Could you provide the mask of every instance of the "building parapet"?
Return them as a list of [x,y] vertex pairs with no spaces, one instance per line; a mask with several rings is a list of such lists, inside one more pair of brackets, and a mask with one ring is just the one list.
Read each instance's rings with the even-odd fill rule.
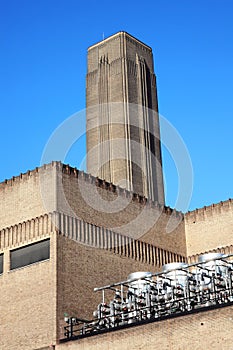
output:
[[210,206],[205,206],[201,208],[193,210],[194,211],[188,211],[185,215],[185,220],[188,222],[193,222],[203,220],[208,216],[212,216],[219,213],[224,211],[228,211],[233,209],[233,202],[231,198],[225,201],[222,201],[218,203],[209,205]]
[[33,176],[36,176],[42,172],[48,170],[55,168],[65,174],[79,178],[96,186],[103,189],[116,193],[120,196],[123,196],[127,198],[132,198],[132,200],[146,206],[150,208],[157,208],[162,209],[163,212],[170,215],[171,214],[180,219],[183,220],[184,216],[182,212],[167,206],[162,205],[156,201],[149,200],[144,196],[127,190],[121,187],[107,181],[94,176],[69,165],[70,164],[64,164],[59,161],[52,161],[51,163],[45,164],[41,167],[37,167],[33,170],[28,170],[28,171],[17,176],[13,176],[11,179],[7,179],[0,183],[0,190],[7,186],[14,186],[14,184],[19,182],[24,181]]
[[40,167],[36,167],[36,168],[32,170],[28,170],[27,172],[23,173],[21,173],[17,176],[13,176],[12,178],[8,179],[6,179],[2,182],[0,182],[0,190],[4,188],[6,186],[14,186],[14,184],[19,182],[24,181],[33,176],[37,176],[41,171],[46,170],[52,169],[54,166],[58,167],[60,162],[52,161],[51,163],[45,164],[44,165]]
[[62,172],[68,175],[73,176],[78,178],[79,177],[84,180],[100,188],[116,193],[120,196],[123,196],[127,198],[132,198],[132,200],[139,203],[147,206],[151,208],[157,208],[162,209],[163,213],[172,214],[181,219],[183,219],[184,214],[181,212],[171,208],[167,206],[161,205],[158,201],[154,201],[150,200],[144,196],[140,195],[140,194],[129,191],[119,186],[105,180],[106,179],[101,179],[92,175],[79,170],[70,166],[66,164],[59,163],[61,167]]

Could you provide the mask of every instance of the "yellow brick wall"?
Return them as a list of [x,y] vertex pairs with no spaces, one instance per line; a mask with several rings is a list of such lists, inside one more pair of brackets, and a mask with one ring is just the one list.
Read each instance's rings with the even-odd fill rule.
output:
[[58,328],[58,332],[63,337],[64,317],[65,312],[72,316],[83,318],[92,319],[93,313],[97,306],[102,300],[102,293],[93,291],[95,287],[100,287],[109,284],[125,280],[130,273],[137,271],[146,271],[157,272],[158,268],[132,259],[128,259],[103,249],[89,247],[76,242],[68,238],[58,235],[58,268],[57,272],[58,276],[58,317],[59,323]]
[[[50,165],[33,170],[19,176],[15,177],[0,184],[0,229],[37,217],[45,213],[54,211],[56,206],[55,175],[56,168],[50,164]],[[42,190],[43,196],[40,195]]]
[[[10,271],[10,250],[8,246],[1,250],[4,254],[4,271],[0,278],[0,293],[1,297],[0,302],[0,349],[5,350],[30,350],[51,344],[56,342],[56,235],[51,233],[50,238],[50,259]],[[41,240],[41,236],[37,239],[33,239],[30,243]],[[23,244],[15,246],[25,246]]]
[[85,174],[75,173],[72,168],[67,168],[63,167],[63,173],[60,172],[58,176],[58,211],[72,216],[76,216],[87,222],[112,229],[113,231],[121,233],[131,237],[145,241],[159,247],[182,255],[186,255],[186,245],[183,215],[179,212],[173,211],[169,208],[165,208],[158,206],[154,203],[148,203],[141,201],[141,197],[132,199],[132,193],[118,189],[112,190],[107,185],[96,182],[95,179]]
[[223,202],[190,212],[185,215],[185,229],[187,245],[187,254],[188,256],[205,252],[214,249],[232,245],[233,243],[233,204],[231,200]]
[[[129,273],[141,270],[157,271],[158,266],[149,265],[142,261],[117,254],[110,250],[105,250],[85,245],[58,234],[51,223],[51,216],[43,214],[58,209],[67,214],[76,216],[91,224],[106,227],[162,248],[186,255],[186,239],[187,241],[187,254],[191,255],[226,245],[232,245],[233,210],[231,201],[225,202],[183,215],[167,208],[162,210],[153,203],[145,203],[142,198],[130,198],[131,194],[121,190],[114,191],[105,184],[84,174],[79,181],[87,197],[80,193],[78,178],[74,175],[74,169],[54,163],[0,184],[0,251],[4,251],[4,272],[0,277],[0,293],[1,297],[0,308],[0,333],[5,335],[0,338],[0,349],[20,349],[24,350],[43,347],[55,342],[57,337],[63,334],[63,313],[67,312],[82,317],[89,317],[102,297],[94,292],[92,288],[126,279]],[[9,250],[44,238],[51,232],[51,260],[9,272]],[[121,211],[109,213],[100,212],[91,206],[96,194],[106,201],[107,206],[118,197],[127,204]],[[208,332],[196,322],[198,315],[186,319],[196,326],[200,335],[207,336]],[[171,222],[178,224],[175,230],[171,232],[167,228]],[[168,333],[171,344],[175,344],[175,335]],[[186,323],[180,319],[181,331],[185,332]],[[208,330],[215,326],[208,318]],[[154,223],[150,229],[146,231],[147,223]],[[141,340],[134,333],[135,344]],[[41,183],[44,192],[41,199]],[[166,322],[169,326],[174,320]],[[91,337],[89,347],[93,346]],[[85,346],[87,340],[81,340]],[[164,345],[169,349],[169,342]],[[160,327],[157,325],[144,327]],[[127,345],[121,344],[122,349]],[[231,321],[227,317],[227,324]]]
[[[143,202],[141,197],[136,197],[132,194],[120,189],[113,191],[109,187],[96,182],[95,178],[90,177],[86,174],[78,173],[78,177],[75,176],[75,169],[64,166],[59,163],[55,162],[48,165],[26,173],[0,184],[0,230],[14,225],[40,216],[46,213],[56,211],[63,212],[69,215],[80,218],[85,221],[92,224],[109,228],[115,231],[137,239],[141,239],[156,246],[182,255],[186,255],[186,245],[183,215],[168,208],[159,207],[154,203],[149,203]],[[112,206],[117,203],[116,207]]]
[[63,343],[56,346],[56,350],[117,350],[153,350],[157,349],[166,350],[233,350],[233,344],[232,332],[233,324],[233,306],[204,312],[161,321],[148,324],[111,332],[104,334],[69,342]]

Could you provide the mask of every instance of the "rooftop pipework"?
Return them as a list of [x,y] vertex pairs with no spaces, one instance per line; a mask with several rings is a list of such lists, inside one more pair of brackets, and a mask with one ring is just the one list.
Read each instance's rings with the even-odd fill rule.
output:
[[[98,288],[95,288],[95,292],[102,292],[102,300],[97,307],[93,314],[94,319],[90,321],[79,319],[75,317],[66,317],[65,337],[69,339],[79,336],[93,335],[99,332],[137,324],[141,322],[157,320],[167,317],[191,312],[211,307],[216,307],[233,302],[233,254],[228,255],[208,253],[200,256],[198,262],[193,264],[177,263],[166,264],[162,268],[162,272],[158,273],[142,272],[136,272],[129,275],[127,280]],[[113,295],[109,300],[109,291]]]

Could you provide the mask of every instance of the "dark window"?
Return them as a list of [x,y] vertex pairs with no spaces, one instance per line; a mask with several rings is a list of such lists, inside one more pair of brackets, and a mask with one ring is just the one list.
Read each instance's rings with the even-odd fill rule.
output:
[[41,261],[49,259],[50,255],[50,241],[51,240],[48,239],[41,241],[24,247],[15,249],[11,251],[11,270],[14,269],[32,264]]
[[3,254],[0,254],[0,274],[4,273],[3,272]]

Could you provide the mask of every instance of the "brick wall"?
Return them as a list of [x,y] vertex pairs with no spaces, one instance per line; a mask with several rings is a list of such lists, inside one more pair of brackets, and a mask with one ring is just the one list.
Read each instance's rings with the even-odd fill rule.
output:
[[186,246],[183,215],[166,207],[160,206],[155,202],[148,202],[144,198],[93,177],[68,166],[63,165],[60,163],[54,162],[50,164],[26,173],[0,184],[0,229],[13,226],[20,223],[36,218],[49,212],[58,211],[81,219],[97,226],[102,226],[136,239],[141,239],[156,246],[182,255],[186,255]]
[[[190,256],[232,244],[233,213],[231,200],[193,211],[184,215],[169,208],[159,206],[155,203],[145,201],[143,197],[137,196],[129,192],[71,168],[56,162],[13,178],[0,184],[0,228],[9,227],[58,209],[60,211],[82,219],[87,222],[108,228],[118,232],[179,254]],[[113,206],[113,210],[107,211],[117,202],[118,207]],[[103,207],[99,210],[98,205],[104,202]],[[174,229],[170,229],[173,225]]]
[[[54,342],[63,336],[64,318],[64,312],[74,316],[91,319],[93,313],[101,299],[101,294],[92,292],[94,288],[126,279],[129,274],[136,271],[149,271],[154,272],[161,269],[161,265],[170,261],[183,261],[184,257],[178,255],[138,240],[134,240],[102,227],[98,227],[61,213],[53,212],[38,217],[0,230],[0,253],[4,252],[4,272],[0,277],[2,281],[0,292],[4,296],[1,300],[1,310],[3,317],[2,331],[5,336],[2,340],[2,346],[7,345],[13,349],[29,349]],[[31,243],[43,240],[51,231],[51,256],[50,261],[45,261],[11,271],[9,263],[10,251],[15,248],[26,246]],[[8,292],[13,290],[15,294]],[[11,312],[8,311],[11,304]]]
[[[0,348],[15,349],[28,349],[44,347],[53,342],[63,334],[63,321],[64,311],[77,316],[91,318],[91,314],[102,297],[93,292],[93,288],[123,280],[132,272],[141,270],[154,272],[160,269],[161,264],[172,260],[177,254],[186,255],[186,238],[188,247],[188,255],[192,255],[218,247],[227,245],[232,248],[232,201],[228,201],[184,215],[171,209],[148,201],[141,197],[59,163],[54,163],[0,184],[0,252],[4,252],[4,273],[0,276],[1,310],[0,331],[5,336],[0,338]],[[51,259],[9,272],[9,250],[44,238],[51,234]],[[81,232],[86,241],[74,242],[74,220],[80,220]],[[121,244],[118,248],[109,246],[107,231],[114,231]],[[86,244],[93,236],[95,230],[99,230],[100,234],[97,248]],[[105,206],[106,211],[100,211],[98,205],[101,199]],[[112,204],[119,204],[115,211],[108,210]],[[130,247],[125,244],[126,238],[134,244]],[[58,221],[59,214],[63,221]],[[51,208],[52,215],[48,213]],[[59,227],[59,233],[55,226]]]
[[[47,212],[51,212],[55,210],[56,204],[55,178],[56,168],[53,164],[48,165],[34,170],[13,178],[2,183],[0,183],[0,229],[40,216]],[[41,195],[41,190],[43,194],[43,198]],[[44,202],[47,204],[45,208]]]
[[14,270],[10,270],[10,250],[15,247],[22,247],[27,244],[36,242],[48,236],[49,234],[28,239],[24,243],[8,241],[10,245],[6,245],[0,251],[4,253],[4,271],[0,278],[0,293],[1,297],[0,304],[0,349],[15,350],[30,350],[51,344],[56,342],[56,235],[50,232],[50,259],[20,268]]
[[121,256],[105,249],[96,248],[80,244],[66,237],[59,235],[58,238],[58,313],[59,327],[58,332],[63,336],[64,316],[65,312],[72,316],[83,318],[92,319],[94,311],[102,299],[101,293],[94,293],[94,288],[127,279],[128,274],[137,271],[150,271],[154,272],[158,271],[158,267]]
[[185,215],[185,229],[187,244],[187,255],[190,256],[195,254],[199,254],[214,249],[232,245],[233,243],[233,205],[232,200],[227,200],[229,201],[222,202],[190,212]]
[[130,192],[117,187],[84,173],[78,171],[70,167],[61,165],[61,170],[58,174],[58,211],[81,219],[92,224],[105,227],[134,238],[143,240],[156,246],[182,255],[186,255],[186,243],[184,225],[183,214],[169,208],[158,205],[156,202],[146,201],[144,197],[137,196]]
[[104,334],[69,342],[63,343],[56,346],[56,350],[77,350],[81,349],[96,350],[103,350],[107,349],[116,350],[134,350],[143,349],[152,350],[156,349],[169,350],[211,350],[233,350],[232,330],[233,324],[233,306],[223,308],[165,320],[148,324],[111,332]]

